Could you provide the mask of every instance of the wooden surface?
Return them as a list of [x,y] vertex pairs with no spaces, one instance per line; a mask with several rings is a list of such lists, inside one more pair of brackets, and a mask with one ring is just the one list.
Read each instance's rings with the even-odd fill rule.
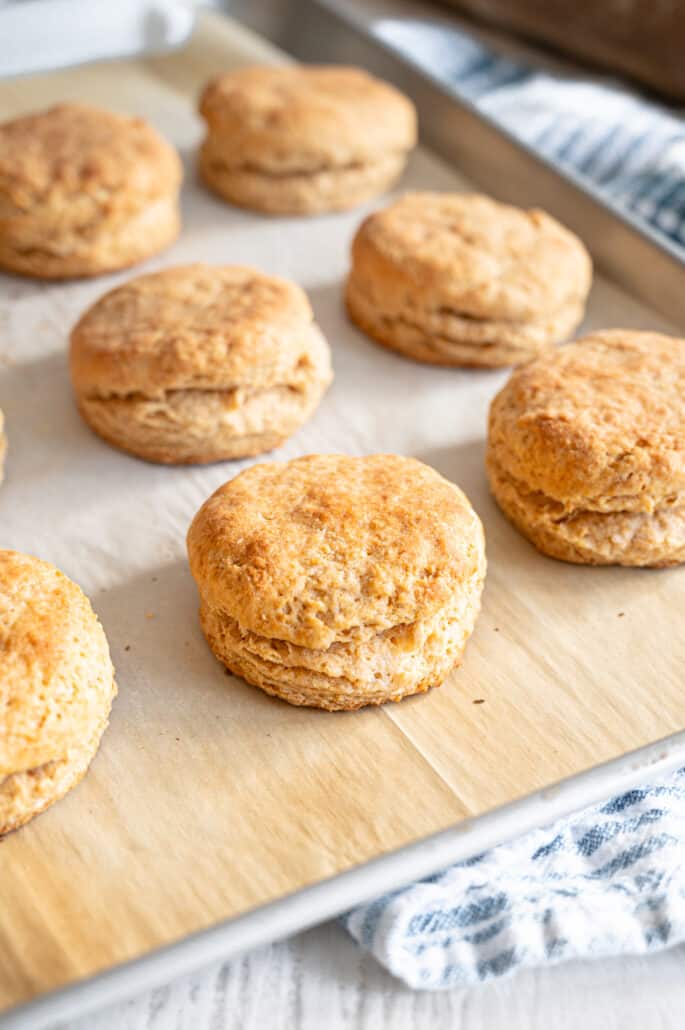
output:
[[[427,461],[466,490],[485,523],[490,566],[483,610],[463,667],[439,690],[396,706],[341,715],[296,710],[226,677],[206,647],[198,626],[196,593],[185,564],[184,531],[201,502],[239,467],[235,464],[199,469],[157,469],[115,452],[89,434],[74,410],[67,377],[64,342],[81,309],[123,276],[83,283],[43,285],[9,279],[1,281],[0,404],[7,417],[10,456],[0,499],[2,545],[41,554],[78,580],[92,599],[110,638],[120,690],[101,750],[81,788],[0,846],[0,1008],[134,957],[303,886],[684,727],[682,677],[685,570],[652,571],[574,568],[540,557],[509,527],[488,496],[482,467],[486,406],[505,375],[419,367],[372,345],[346,323],[339,298],[349,239],[363,211],[315,220],[264,219],[228,208],[204,193],[194,181],[192,154],[200,133],[192,98],[214,69],[270,54],[246,35],[211,22],[182,55],[135,63],[105,65],[0,85],[0,108],[5,116],[65,98],[80,98],[149,116],[181,149],[187,161],[183,238],[149,267],[200,259],[243,262],[297,279],[306,289],[333,348],[336,382],[313,421],[278,453],[280,459],[314,451],[398,451]],[[596,282],[587,325],[668,326],[605,282]],[[402,186],[457,189],[465,183],[428,154],[417,153]]]
[[659,954],[575,963],[521,972],[512,979],[467,990],[423,992],[409,990],[383,970],[372,958],[363,954],[338,925],[328,924],[286,941],[254,951],[233,962],[212,967],[130,1001],[72,1022],[69,1030],[311,1030],[469,1030],[682,1030],[685,995],[683,946]]
[[679,0],[663,0],[658,4],[645,4],[643,0],[622,0],[620,5],[609,5],[591,0],[577,0],[572,5],[565,0],[446,0],[462,12],[503,32],[517,33],[525,39],[542,43],[571,56],[575,62],[584,62],[616,76],[627,76],[682,103],[685,98],[685,78],[681,57],[685,36],[685,11]]

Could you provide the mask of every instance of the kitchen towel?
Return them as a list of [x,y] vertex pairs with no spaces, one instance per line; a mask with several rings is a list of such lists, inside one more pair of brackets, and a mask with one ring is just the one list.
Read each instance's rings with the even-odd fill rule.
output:
[[624,209],[681,248],[685,246],[685,122],[679,114],[605,79],[577,79],[537,70],[497,54],[466,34],[418,21],[382,19],[373,28],[385,41],[450,86],[457,94],[547,158],[587,180],[610,202]]
[[457,864],[446,871],[352,911],[342,920],[353,937],[395,975],[414,988],[433,989],[470,986],[509,975],[522,968],[551,964],[574,958],[595,958],[656,951],[685,940],[685,768],[674,775],[614,797],[610,801]]
[[[596,807],[456,865],[442,873],[354,910],[343,919],[351,935],[386,967],[412,987],[430,989],[467,986],[509,975],[522,968],[574,959],[652,952],[685,940],[685,768],[674,776],[626,793]],[[685,126],[682,119],[655,104],[607,83],[566,78],[537,71],[495,54],[466,35],[416,22],[385,20],[375,26],[379,35],[449,84],[466,99],[551,160],[592,181],[608,199],[625,208],[678,245],[685,247]]]

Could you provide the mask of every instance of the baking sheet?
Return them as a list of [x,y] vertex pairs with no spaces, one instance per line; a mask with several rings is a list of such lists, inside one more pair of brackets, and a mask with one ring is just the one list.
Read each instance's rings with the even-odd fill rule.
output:
[[[173,57],[90,68],[0,84],[0,110],[4,118],[61,99],[83,99],[148,117],[185,153],[187,173],[182,239],[144,270],[195,260],[251,264],[304,285],[332,348],[336,380],[315,418],[273,456],[280,460],[315,451],[398,452],[424,459],[465,488],[485,524],[490,567],[483,609],[464,664],[439,691],[379,710],[332,714],[290,708],[227,676],[211,656],[198,627],[196,591],[187,569],[183,536],[202,500],[246,462],[191,469],[157,468],[117,453],[93,436],[79,419],[72,401],[66,361],[67,332],[85,306],[129,273],[89,282],[43,285],[7,277],[0,279],[0,405],[6,413],[9,448],[5,482],[0,489],[0,545],[39,554],[77,580],[92,599],[109,637],[121,690],[99,753],[83,785],[39,819],[0,843],[0,1007],[6,1007],[166,944],[645,744],[684,727],[682,690],[684,570],[650,571],[569,567],[541,557],[506,523],[488,496],[483,471],[483,438],[488,402],[507,374],[435,369],[414,364],[373,345],[347,323],[340,301],[349,241],[365,210],[314,219],[272,219],[234,210],[205,193],[195,182],[191,157],[201,133],[192,98],[208,75],[237,61],[276,59],[272,50],[229,23],[207,19],[189,49]],[[617,325],[673,331],[672,326],[602,279],[596,280],[585,328]],[[426,151],[417,152],[399,188],[459,189],[468,184]]]

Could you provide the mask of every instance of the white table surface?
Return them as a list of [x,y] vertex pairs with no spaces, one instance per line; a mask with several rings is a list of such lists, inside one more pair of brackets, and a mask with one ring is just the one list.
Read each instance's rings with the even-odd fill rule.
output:
[[565,964],[554,968],[522,972],[510,980],[477,988],[440,992],[416,992],[404,987],[357,947],[337,923],[328,923],[283,942],[273,944],[132,1000],[69,1023],[68,1030],[323,1030],[385,1030],[575,1030],[681,1030],[685,1016],[685,946],[650,956]]

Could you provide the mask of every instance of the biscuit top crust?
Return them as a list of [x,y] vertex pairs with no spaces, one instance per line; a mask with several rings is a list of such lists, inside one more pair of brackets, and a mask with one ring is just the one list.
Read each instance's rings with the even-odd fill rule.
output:
[[0,219],[28,215],[58,218],[61,227],[90,223],[100,217],[110,219],[117,210],[135,210],[178,189],[183,174],[177,152],[143,119],[120,116],[109,111],[86,105],[68,103],[0,124]]
[[428,617],[452,599],[457,591],[485,566],[482,524],[462,492],[432,469],[413,459],[391,455],[360,457],[312,455],[285,463],[259,464],[243,472],[215,492],[198,512],[187,535],[190,566],[204,602],[235,619],[243,629],[312,649],[325,649],[335,642],[369,638],[389,628]]
[[78,586],[50,564],[30,556],[7,550],[0,550],[0,776],[35,768],[49,761],[64,757],[70,747],[83,744],[106,713],[114,690],[112,666],[105,634],[87,599]]
[[514,322],[534,321],[586,296],[591,280],[591,260],[581,241],[549,215],[539,210],[527,211],[499,203],[483,195],[421,192],[404,194],[399,200],[368,217],[359,228],[352,244],[353,274],[388,311],[414,303],[421,309],[444,309],[440,313]]
[[198,107],[212,134],[225,139],[226,149],[222,156],[227,164],[244,168],[252,164],[257,172],[302,173],[319,171],[328,167],[372,160],[391,151],[405,152],[417,142],[416,114],[413,104],[396,89],[356,68],[337,66],[251,66],[218,76],[206,86]]
[[170,389],[226,389],[241,385],[259,388],[286,381],[297,361],[307,363],[307,352],[321,340],[305,293],[294,283],[241,267],[197,264],[177,267],[138,277],[105,294],[84,314],[71,333],[71,375],[77,394],[93,397],[114,397],[140,393],[153,398]]
[[647,332],[614,330],[595,333],[536,360],[516,371],[491,404],[489,430],[490,457],[507,473],[533,491],[539,491],[571,509],[651,511],[685,489],[685,340]]

